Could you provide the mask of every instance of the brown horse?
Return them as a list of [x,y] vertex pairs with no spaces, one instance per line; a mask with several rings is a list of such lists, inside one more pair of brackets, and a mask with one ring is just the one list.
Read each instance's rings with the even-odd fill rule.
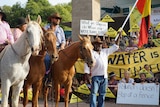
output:
[[[89,36],[85,37],[83,37],[79,36],[80,40],[79,42],[75,42],[63,50],[62,49],[59,53],[59,58],[56,62],[52,64],[51,69],[53,84],[55,91],[54,89],[55,95],[55,107],[58,107],[59,102],[60,98],[60,88],[63,83],[65,90],[65,107],[68,107],[69,96],[69,92],[71,88],[72,83],[72,79],[75,73],[75,70],[74,65],[78,58],[84,59],[84,61],[89,65],[87,66],[92,66],[93,64],[93,60],[91,52],[93,48],[93,45],[91,43],[90,38]],[[48,103],[46,103],[44,106],[47,107],[48,105]],[[48,95],[43,96],[46,98],[47,96]],[[46,101],[47,102],[47,99]]]
[[46,69],[45,68],[44,59],[47,52],[49,52],[47,53],[51,56],[52,60],[52,64],[55,60],[56,62],[58,58],[58,52],[56,48],[56,37],[53,32],[52,30],[47,30],[49,31],[43,31],[45,32],[44,35],[44,41],[42,45],[42,50],[41,50],[39,55],[37,56],[31,56],[29,60],[30,68],[29,74],[28,75],[24,83],[23,91],[24,93],[23,106],[26,107],[26,106],[28,102],[28,89],[32,84],[33,94],[32,103],[32,107],[38,107],[38,99],[40,88],[41,90],[42,81],[44,77]]

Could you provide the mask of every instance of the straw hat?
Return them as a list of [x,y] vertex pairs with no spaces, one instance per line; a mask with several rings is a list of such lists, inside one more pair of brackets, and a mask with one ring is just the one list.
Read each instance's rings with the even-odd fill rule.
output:
[[50,15],[48,19],[50,22],[51,20],[51,18],[56,18],[61,20],[62,18],[59,13],[54,13]]
[[95,43],[102,44],[103,44],[103,43],[99,37],[96,37],[92,43],[95,44]]

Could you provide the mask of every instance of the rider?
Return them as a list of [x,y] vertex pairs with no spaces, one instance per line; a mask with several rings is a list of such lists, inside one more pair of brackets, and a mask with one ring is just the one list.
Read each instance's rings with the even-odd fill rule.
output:
[[[51,13],[51,17],[50,15],[48,19],[49,23],[44,27],[47,31],[47,29],[52,29],[55,34],[57,38],[57,43],[56,41],[57,48],[59,51],[65,48],[66,41],[64,31],[63,30],[59,25],[62,19],[62,17],[58,14],[60,13],[53,13],[52,15]],[[46,71],[50,71],[49,70],[51,65],[51,59],[48,54],[47,54],[45,58]],[[47,85],[50,86],[51,86],[50,78],[48,74],[47,77],[49,77],[48,80],[49,78]],[[49,72],[45,72],[47,73]]]
[[27,27],[27,22],[25,18],[24,17],[20,17],[16,19],[16,24],[17,24],[15,29],[13,31],[14,41],[16,41],[26,29]]
[[0,51],[7,45],[13,43],[14,43],[14,39],[11,31],[10,26],[6,21],[6,15],[0,8]]

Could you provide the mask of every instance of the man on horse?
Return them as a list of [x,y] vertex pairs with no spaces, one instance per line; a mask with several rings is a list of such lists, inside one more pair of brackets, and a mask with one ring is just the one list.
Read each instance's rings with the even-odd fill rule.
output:
[[[50,16],[49,17],[48,19],[49,23],[43,28],[48,29],[52,29],[54,34],[56,35],[57,39],[57,44],[56,42],[57,48],[59,51],[65,48],[66,41],[64,32],[63,30],[59,25],[62,19],[62,17],[58,14],[60,13],[54,13]],[[51,63],[51,59],[49,55],[47,54],[45,58],[46,71],[49,71],[45,73],[48,75],[47,76],[47,84],[50,88],[52,86],[50,78],[49,70],[50,70]]]

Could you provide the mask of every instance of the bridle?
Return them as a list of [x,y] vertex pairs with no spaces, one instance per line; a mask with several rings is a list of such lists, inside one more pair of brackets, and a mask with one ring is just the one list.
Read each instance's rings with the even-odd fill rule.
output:
[[55,35],[53,31],[48,31],[44,33],[44,36],[43,43],[46,51],[48,51],[48,49],[46,45],[46,44],[45,40],[46,42],[45,38],[46,40],[45,36],[48,34],[52,34]]

